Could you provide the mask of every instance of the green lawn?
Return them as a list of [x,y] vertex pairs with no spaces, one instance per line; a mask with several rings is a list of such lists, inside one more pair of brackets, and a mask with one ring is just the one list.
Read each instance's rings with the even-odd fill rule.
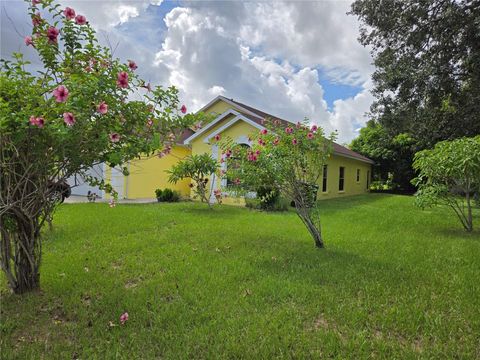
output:
[[[53,232],[45,234],[41,292],[24,296],[9,295],[2,274],[1,335],[1,358],[121,359],[246,358],[266,359],[277,358],[433,358],[480,358],[480,231],[468,235],[447,209],[417,210],[411,197],[372,194],[323,202],[323,228],[327,248],[318,251],[295,213],[265,213],[222,205],[210,211],[203,205],[190,203],[135,205],[121,205],[111,210],[107,204],[63,205],[56,214]],[[119,326],[119,316],[127,310],[131,319],[123,326]]]

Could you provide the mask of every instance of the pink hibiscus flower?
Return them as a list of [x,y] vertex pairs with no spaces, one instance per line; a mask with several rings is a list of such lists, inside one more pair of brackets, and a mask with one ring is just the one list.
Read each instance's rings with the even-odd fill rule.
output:
[[280,141],[278,137],[274,139],[273,144],[274,146],[278,145]]
[[69,95],[69,91],[68,90],[65,86],[61,85],[60,85],[53,91],[53,95],[56,99],[57,102],[65,102],[67,99]]
[[289,127],[288,126],[285,130],[285,131],[287,134],[291,134],[293,132],[293,128]]
[[311,128],[312,133],[313,132],[316,132],[318,129],[317,125],[313,125]]
[[63,13],[66,18],[66,19],[70,20],[76,17],[74,16],[76,15],[74,9],[70,8],[71,7],[66,7],[63,12]]
[[45,122],[44,118],[40,117],[37,117],[31,116],[29,120],[29,123],[34,126],[36,126],[40,128],[44,128],[43,127],[45,123]]
[[75,18],[75,20],[76,24],[81,25],[85,25],[87,21],[86,22],[86,17],[82,15],[77,15]]
[[221,137],[218,133],[215,137],[216,142],[217,141],[220,141]]
[[50,26],[47,30],[47,37],[50,43],[55,43],[57,42],[57,38],[59,34],[59,30],[56,28],[52,26]]
[[26,36],[24,39],[25,44],[28,46],[32,45],[33,47],[33,40],[31,36]]
[[262,129],[260,133],[263,135],[266,135],[268,132],[268,130],[266,129]]
[[182,105],[181,109],[180,109],[183,114],[185,114],[187,111],[187,107],[184,105]]
[[110,137],[110,141],[114,143],[116,143],[120,141],[120,135],[117,133],[112,133],[108,136]]
[[310,132],[307,134],[307,138],[309,139],[313,139],[314,135],[312,132]]
[[297,145],[298,143],[297,139],[295,137],[293,140],[292,138],[292,143],[293,145]]
[[108,105],[103,101],[101,102],[97,105],[97,112],[101,114],[106,114],[108,110]]
[[134,63],[136,62],[132,60],[128,60],[128,65],[131,70],[136,70],[138,67],[136,63]]
[[122,88],[127,88],[128,86],[128,73],[123,71],[124,72],[120,72],[117,77],[117,85]]
[[63,115],[64,121],[67,126],[73,126],[76,120],[75,119],[74,115],[70,112],[65,112]]
[[41,16],[39,12],[36,13],[36,14],[32,16],[32,24],[34,27],[39,25],[41,24],[42,20]]
[[32,0],[32,4],[35,5],[37,5],[41,3],[41,1],[39,0]]

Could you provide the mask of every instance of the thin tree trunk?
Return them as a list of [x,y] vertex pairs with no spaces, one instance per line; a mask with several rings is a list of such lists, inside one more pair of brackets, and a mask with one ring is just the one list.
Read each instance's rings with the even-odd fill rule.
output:
[[467,225],[466,229],[468,232],[472,232],[473,230],[473,221],[472,212],[470,195],[470,191],[468,191],[466,192],[467,210],[467,214],[466,221]]
[[307,228],[307,229],[313,238],[314,240],[315,246],[318,248],[324,248],[324,244],[323,239],[321,234],[321,230],[320,226],[316,226],[314,222],[311,217],[311,210],[298,207],[295,209],[297,210],[297,214],[300,218]]

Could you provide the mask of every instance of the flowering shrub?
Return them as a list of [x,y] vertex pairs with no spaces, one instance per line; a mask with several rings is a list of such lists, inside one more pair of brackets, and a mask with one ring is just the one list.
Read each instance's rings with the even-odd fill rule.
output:
[[[204,154],[199,155],[193,154],[180,161],[172,167],[172,169],[165,171],[170,175],[169,182],[174,183],[184,179],[191,179],[192,183],[190,185],[196,197],[199,197],[202,202],[206,202],[210,206],[208,195],[209,176],[217,173],[219,166],[218,162],[205,152]],[[218,199],[220,193],[217,192],[213,194]]]
[[[135,74],[136,64],[131,60],[127,65],[112,57],[108,49],[99,45],[95,37],[95,33],[85,17],[71,8],[61,9],[50,0],[36,0],[28,7],[33,27],[32,34],[25,37],[25,46],[34,47],[44,68],[37,73],[30,73],[28,64],[19,53],[13,55],[14,61],[1,60],[0,69],[0,189],[0,218],[1,240],[0,262],[11,288],[18,293],[38,288],[41,253],[40,228],[53,212],[56,203],[52,199],[52,188],[74,174],[81,174],[96,164],[105,163],[110,166],[122,167],[126,176],[128,172],[123,164],[143,154],[151,154],[157,150],[171,146],[180,130],[198,121],[194,115],[183,115],[187,109],[178,102],[177,89],[157,87],[153,89]],[[92,184],[114,193],[111,186],[100,180],[86,177]]]
[[[239,195],[262,188],[267,188],[278,190],[283,197],[294,200],[297,213],[304,223],[314,239],[317,247],[324,247],[320,229],[320,220],[316,206],[316,193],[318,189],[317,184],[322,173],[323,167],[332,151],[332,143],[335,138],[334,133],[327,139],[322,129],[315,125],[311,127],[301,123],[288,125],[278,120],[265,120],[264,124],[265,128],[250,137],[251,147],[246,148],[236,145],[231,139],[223,140],[222,145],[223,152],[222,160],[227,162],[226,177],[231,185],[230,189]],[[228,159],[233,157],[237,160],[235,166],[228,166]]]

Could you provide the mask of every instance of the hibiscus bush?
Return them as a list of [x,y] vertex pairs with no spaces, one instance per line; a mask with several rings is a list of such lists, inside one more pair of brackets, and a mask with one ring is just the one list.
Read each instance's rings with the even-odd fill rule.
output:
[[332,144],[335,138],[335,133],[326,138],[323,130],[315,125],[311,127],[301,123],[289,125],[278,120],[264,120],[264,129],[250,137],[251,147],[240,146],[230,139],[222,141],[222,162],[226,163],[225,175],[229,185],[228,190],[239,195],[244,195],[266,188],[272,193],[278,192],[282,197],[290,199],[294,202],[296,211],[312,236],[317,247],[322,248],[324,244],[321,233],[320,220],[316,199],[318,188],[317,184],[322,174],[323,166],[333,151]]
[[[41,70],[34,73],[20,53],[13,54],[13,60],[2,59],[0,69],[0,195],[0,222],[1,236],[0,263],[12,290],[17,294],[39,288],[41,253],[40,231],[44,222],[50,218],[56,205],[53,194],[58,185],[74,174],[82,174],[94,165],[102,163],[121,168],[127,176],[126,163],[142,154],[150,155],[159,150],[167,153],[179,130],[199,121],[198,116],[186,114],[186,108],[179,103],[177,90],[173,87],[152,87],[136,75],[137,64],[131,60],[126,63],[112,57],[111,51],[97,43],[95,32],[85,17],[69,7],[64,9],[50,0],[35,0],[30,4],[29,11],[33,26],[31,35],[25,36],[25,46],[34,47],[43,66]],[[85,177],[92,183],[115,195],[111,186],[102,180]]]

